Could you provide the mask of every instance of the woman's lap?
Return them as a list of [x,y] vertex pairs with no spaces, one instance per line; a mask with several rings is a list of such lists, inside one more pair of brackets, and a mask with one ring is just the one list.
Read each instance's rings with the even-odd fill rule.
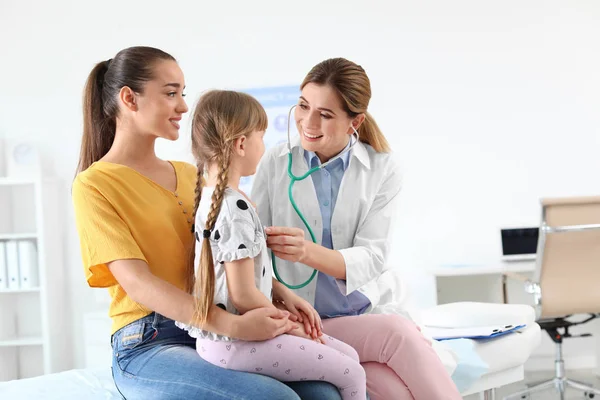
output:
[[117,332],[113,337],[113,377],[120,392],[127,400],[146,399],[258,399],[272,398],[296,400],[313,398],[339,400],[340,396],[333,385],[323,382],[296,382],[286,385],[274,379],[260,375],[223,369],[207,362],[198,356],[195,349],[195,340],[164,317],[151,314],[151,316],[139,320]]
[[[118,388],[122,395],[128,400],[143,399],[260,399],[268,398],[270,394],[277,393],[277,398],[297,400],[297,397],[291,389],[273,379],[257,375],[225,370],[201,360],[193,348],[174,345],[167,347],[159,348],[137,357],[126,370],[122,370],[117,363],[113,363],[113,375]],[[135,375],[129,372],[129,367],[137,369]]]

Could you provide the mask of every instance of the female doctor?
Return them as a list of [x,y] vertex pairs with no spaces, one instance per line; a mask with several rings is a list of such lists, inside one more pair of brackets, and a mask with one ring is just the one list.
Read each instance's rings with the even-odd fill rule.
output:
[[[401,184],[399,169],[391,154],[388,143],[367,110],[371,95],[370,81],[362,67],[342,57],[319,62],[308,74],[301,85],[301,95],[295,110],[295,121],[300,136],[290,146],[283,144],[272,149],[265,155],[257,172],[253,186],[252,197],[268,235],[268,244],[277,260],[277,271],[281,280],[290,285],[300,285],[310,279],[315,269],[319,273],[305,286],[296,290],[296,294],[313,305],[323,320],[323,331],[356,348],[367,374],[367,387],[372,399],[456,400],[461,397],[437,354],[412,321],[397,314],[382,314],[392,310],[396,288],[393,274],[386,262],[390,246],[391,223],[398,200]],[[313,230],[316,243],[311,242],[308,231],[291,204],[289,196],[288,156],[291,151],[291,171],[297,176],[303,176],[310,169],[321,166],[306,179],[296,182],[292,191],[296,204]],[[289,311],[296,312],[294,305],[299,299],[289,299]]]

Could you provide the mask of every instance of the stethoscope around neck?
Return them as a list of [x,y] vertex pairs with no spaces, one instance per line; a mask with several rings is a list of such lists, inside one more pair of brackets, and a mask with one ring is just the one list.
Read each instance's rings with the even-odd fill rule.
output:
[[[288,115],[287,128],[288,164],[288,175],[290,178],[290,183],[288,189],[288,195],[290,202],[297,214],[304,224],[308,231],[313,242],[316,243],[316,239],[314,233],[303,214],[299,209],[294,199],[292,191],[294,183],[304,180],[316,171],[325,167],[351,150],[359,142],[359,135],[356,129],[352,126],[354,132],[351,136],[356,137],[354,141],[350,138],[351,144],[337,155],[326,162],[321,164],[318,166],[308,170],[306,173],[300,176],[296,176],[292,171],[292,163],[293,165],[290,129],[291,114],[296,106],[296,104],[290,108]],[[313,280],[317,273],[317,269],[314,269],[310,277],[304,283],[296,285],[291,285],[285,282],[278,273],[274,254],[272,254],[272,267],[277,280],[290,289],[300,289],[308,285]]]

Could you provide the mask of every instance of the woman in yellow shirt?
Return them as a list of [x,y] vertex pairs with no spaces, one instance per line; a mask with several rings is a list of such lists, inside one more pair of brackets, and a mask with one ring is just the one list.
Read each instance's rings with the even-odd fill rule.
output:
[[[73,199],[85,273],[89,286],[108,288],[112,299],[109,312],[112,319],[113,377],[118,390],[126,399],[317,399],[341,399],[336,389],[326,382],[302,382],[285,385],[269,377],[219,368],[201,359],[195,351],[195,340],[174,325],[174,320],[192,322],[193,302],[186,280],[194,246],[193,210],[197,168],[187,163],[160,160],[153,149],[157,137],[175,141],[179,136],[179,122],[188,109],[183,97],[184,76],[175,59],[163,51],[147,47],[132,47],[121,51],[113,59],[98,63],[89,74],[84,95],[84,131],[77,177],[73,185]],[[219,334],[246,340],[267,340],[297,327],[286,312],[264,308],[251,311],[241,316],[231,314],[213,305],[203,329]]]

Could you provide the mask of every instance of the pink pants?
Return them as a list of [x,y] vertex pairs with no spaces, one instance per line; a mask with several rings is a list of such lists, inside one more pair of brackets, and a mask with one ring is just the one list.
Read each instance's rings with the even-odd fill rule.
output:
[[196,348],[200,356],[205,360],[213,364],[224,368],[267,375],[281,381],[325,380],[337,386],[344,400],[366,400],[366,376],[363,368],[360,364],[358,355],[354,349],[346,344],[327,335],[323,336],[325,345],[306,339],[286,334],[273,339],[261,342],[234,341],[230,342],[205,339],[197,339]]
[[372,400],[458,400],[462,398],[431,344],[421,333],[417,326],[411,321],[398,315],[376,314],[366,314],[358,316],[342,317],[323,320],[324,331],[351,346],[357,351],[367,376],[367,390]]

